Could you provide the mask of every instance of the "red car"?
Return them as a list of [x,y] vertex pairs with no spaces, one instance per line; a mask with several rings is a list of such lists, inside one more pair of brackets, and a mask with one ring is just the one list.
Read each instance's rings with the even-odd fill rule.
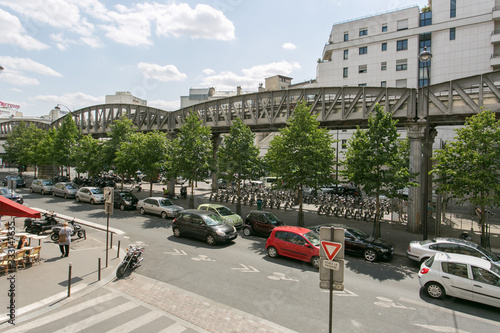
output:
[[273,229],[268,239],[267,239],[265,247],[270,257],[274,258],[280,255],[297,259],[307,262],[310,262],[313,267],[319,268],[319,249],[320,241],[319,236],[316,232],[306,228],[291,226],[278,226]]

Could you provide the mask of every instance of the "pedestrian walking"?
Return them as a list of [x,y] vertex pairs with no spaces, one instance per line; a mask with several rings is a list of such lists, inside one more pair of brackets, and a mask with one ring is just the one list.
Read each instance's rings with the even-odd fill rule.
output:
[[69,249],[71,241],[72,228],[68,227],[68,222],[64,222],[63,225],[63,229],[62,227],[59,231],[59,238],[58,242],[60,250],[62,254],[61,257],[68,257],[69,253]]

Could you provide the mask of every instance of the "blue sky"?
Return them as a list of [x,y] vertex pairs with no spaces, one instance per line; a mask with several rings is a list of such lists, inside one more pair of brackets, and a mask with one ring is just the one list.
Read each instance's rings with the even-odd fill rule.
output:
[[292,77],[294,83],[316,78],[316,62],[321,56],[333,24],[344,21],[413,5],[426,6],[427,0],[211,0],[203,1],[125,0],[0,0],[0,65],[6,69],[0,74],[0,101],[20,106],[20,110],[26,116],[44,116],[57,104],[62,104],[73,110],[104,103],[105,95],[111,95],[118,91],[130,91],[133,95],[148,101],[148,105],[166,110],[177,110],[180,106],[180,96],[187,96],[190,88],[213,87],[218,91],[236,90],[236,86],[241,86],[244,91],[255,91],[265,78],[278,74]]

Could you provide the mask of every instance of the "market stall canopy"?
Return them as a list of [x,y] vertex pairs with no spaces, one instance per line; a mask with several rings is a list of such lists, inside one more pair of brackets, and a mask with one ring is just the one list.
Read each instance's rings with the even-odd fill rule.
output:
[[2,196],[0,196],[0,215],[20,217],[26,217],[39,218],[41,217],[41,213],[37,211],[20,204]]

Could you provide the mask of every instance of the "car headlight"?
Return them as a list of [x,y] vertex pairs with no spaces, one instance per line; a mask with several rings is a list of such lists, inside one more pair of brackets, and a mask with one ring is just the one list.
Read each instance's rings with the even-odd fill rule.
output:
[[220,230],[216,230],[216,234],[220,236],[225,236],[225,232]]
[[383,248],[379,249],[382,251],[380,252],[389,252],[389,249]]

